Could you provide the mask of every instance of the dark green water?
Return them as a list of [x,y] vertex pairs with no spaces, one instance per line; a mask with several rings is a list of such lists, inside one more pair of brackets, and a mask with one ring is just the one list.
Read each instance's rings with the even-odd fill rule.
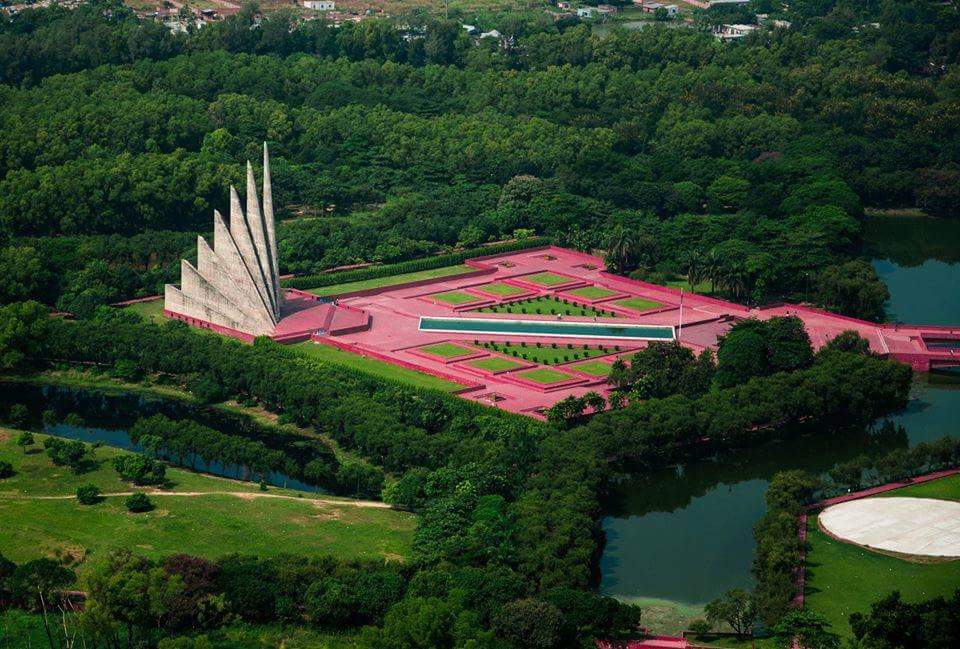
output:
[[[917,376],[907,409],[892,419],[905,427],[906,438],[877,439],[863,431],[833,432],[744,452],[719,462],[700,462],[650,475],[626,488],[612,500],[603,524],[608,543],[601,561],[601,592],[626,598],[659,599],[690,605],[704,604],[730,588],[751,586],[750,566],[754,548],[752,528],[764,511],[763,496],[772,475],[780,470],[800,468],[819,473],[870,449],[887,450],[960,433],[960,376],[932,374]],[[890,319],[913,323],[960,324],[960,221],[887,217],[867,222],[867,253],[891,291]]]
[[[32,418],[32,428],[52,435],[141,452],[143,448],[131,441],[128,431],[139,418],[160,414],[176,420],[189,419],[224,433],[256,439],[273,448],[285,447],[285,440],[278,434],[260,427],[245,417],[176,401],[121,393],[117,394],[91,390],[62,387],[0,382],[0,412],[5,412],[14,404],[22,404],[28,407]],[[197,458],[191,468],[200,472],[232,478],[243,477],[242,467],[215,461],[209,463]],[[268,484],[311,492],[324,492],[321,488],[307,484],[293,477],[280,472],[272,472],[263,477]],[[309,445],[302,445],[303,456],[299,459],[304,463],[313,457]],[[80,416],[82,424],[64,422],[68,413]],[[53,413],[53,420],[42,421],[40,415],[45,410]]]

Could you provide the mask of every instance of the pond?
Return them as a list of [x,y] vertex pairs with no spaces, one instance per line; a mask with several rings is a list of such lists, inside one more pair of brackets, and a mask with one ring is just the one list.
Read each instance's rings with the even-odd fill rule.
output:
[[[189,419],[224,433],[238,434],[264,442],[267,446],[277,447],[277,433],[259,426],[246,417],[170,399],[161,399],[125,393],[108,393],[99,391],[46,385],[42,386],[22,383],[0,382],[0,411],[6,412],[12,404],[25,404],[33,417],[33,428],[47,434],[141,452],[143,448],[131,442],[128,430],[139,418],[161,414],[173,419]],[[232,478],[243,477],[242,467],[198,459],[192,469],[208,474]],[[322,493],[322,489],[279,472],[273,472],[264,477],[268,484],[307,492]],[[83,424],[67,423],[65,418],[70,414],[78,415]],[[44,411],[52,411],[53,417],[42,422],[39,415]]]
[[[871,448],[881,451],[957,434],[956,419],[960,409],[960,375],[935,373],[916,375],[907,409],[891,419],[905,428],[906,438],[877,439],[862,431],[817,435],[743,452],[719,462],[704,461],[655,473],[625,487],[610,501],[603,525],[608,541],[600,564],[602,593],[642,602],[657,600],[687,610],[701,606],[729,588],[751,586],[750,568],[754,547],[752,527],[764,512],[763,497],[773,473],[795,467],[820,473]],[[892,292],[888,308],[892,319],[923,324],[960,324],[960,303],[954,288],[960,286],[960,221],[890,217],[867,220],[867,254]]]

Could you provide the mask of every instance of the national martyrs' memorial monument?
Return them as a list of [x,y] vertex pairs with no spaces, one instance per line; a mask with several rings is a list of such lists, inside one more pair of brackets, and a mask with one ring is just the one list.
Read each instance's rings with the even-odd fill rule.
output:
[[607,273],[601,257],[551,245],[470,259],[455,274],[321,296],[294,289],[281,289],[268,150],[264,144],[261,205],[252,167],[248,161],[245,205],[231,186],[229,223],[215,210],[213,246],[198,236],[197,266],[182,260],[181,287],[166,285],[164,315],[246,341],[266,335],[283,344],[311,340],[370,358],[434,375],[463,387],[455,391],[464,398],[537,417],[563,398],[595,392],[606,397],[610,390],[606,375],[616,358],[626,358],[653,341],[677,341],[693,350],[716,349],[718,340],[738,319],[795,316],[802,320],[816,350],[844,330],[853,330],[869,342],[872,352],[899,360],[922,372],[935,367],[960,365],[960,327],[877,324],[800,305],[780,304],[752,307]]

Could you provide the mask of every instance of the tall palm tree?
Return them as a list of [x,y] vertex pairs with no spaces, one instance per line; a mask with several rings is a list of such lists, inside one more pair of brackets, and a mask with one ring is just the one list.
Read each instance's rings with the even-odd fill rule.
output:
[[640,247],[639,237],[636,231],[618,225],[610,234],[607,240],[605,260],[608,266],[616,272],[624,272],[632,269],[636,262]]

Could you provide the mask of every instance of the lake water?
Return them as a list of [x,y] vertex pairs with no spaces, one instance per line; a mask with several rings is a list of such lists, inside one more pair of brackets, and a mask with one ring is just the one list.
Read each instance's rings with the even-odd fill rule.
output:
[[[751,586],[750,568],[754,547],[752,527],[764,512],[763,496],[773,473],[796,467],[819,473],[872,447],[880,451],[960,433],[956,424],[960,408],[960,377],[946,374],[917,375],[907,409],[892,419],[905,427],[906,438],[876,439],[863,432],[814,436],[743,452],[718,462],[700,462],[646,476],[621,492],[611,502],[603,525],[608,541],[600,564],[602,593],[637,600],[655,599],[698,607],[730,588]],[[867,221],[867,254],[892,292],[888,310],[894,320],[926,324],[960,324],[960,221],[887,217]]]
[[[241,435],[259,440],[272,447],[278,447],[276,433],[261,428],[244,417],[172,400],[60,387],[0,382],[0,411],[6,411],[12,403],[26,404],[34,418],[34,428],[48,434],[140,452],[144,450],[141,446],[132,443],[128,431],[138,418],[161,414],[176,420],[190,419],[224,433]],[[243,470],[239,466],[197,459],[191,469],[208,474],[232,478],[243,478]],[[268,484],[308,492],[324,492],[319,488],[279,472],[273,472],[264,477]],[[64,418],[71,413],[79,415],[84,422],[80,425],[65,423]],[[45,410],[53,411],[53,421],[40,422],[39,415]]]

